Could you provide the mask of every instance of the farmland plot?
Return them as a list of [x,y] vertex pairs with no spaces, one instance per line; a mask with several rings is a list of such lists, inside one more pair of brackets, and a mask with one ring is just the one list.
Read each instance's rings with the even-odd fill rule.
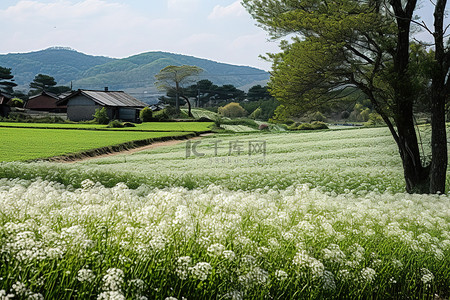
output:
[[[0,266],[0,296],[13,295],[17,298],[142,299],[368,299],[449,297],[450,291],[450,198],[446,195],[434,196],[401,194],[403,182],[399,157],[385,128],[333,132],[240,135],[210,137],[197,144],[186,144],[68,165],[49,163],[2,163],[0,167],[0,208],[0,255],[5,263]],[[261,146],[250,152],[252,143]]]

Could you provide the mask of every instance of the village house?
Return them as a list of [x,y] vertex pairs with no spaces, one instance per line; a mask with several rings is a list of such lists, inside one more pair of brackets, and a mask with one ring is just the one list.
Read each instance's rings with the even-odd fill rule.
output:
[[64,113],[67,111],[67,107],[63,105],[57,105],[57,102],[63,98],[63,96],[59,96],[50,92],[42,91],[40,94],[30,97],[26,104],[25,103],[25,108],[30,110],[50,112],[59,113]]
[[72,121],[92,120],[97,109],[106,108],[109,119],[116,119],[124,121],[137,122],[139,121],[139,111],[148,105],[147,104],[138,100],[122,91],[109,91],[106,87],[104,91],[92,90],[79,90],[71,94],[58,102],[57,105],[67,106],[67,118]]

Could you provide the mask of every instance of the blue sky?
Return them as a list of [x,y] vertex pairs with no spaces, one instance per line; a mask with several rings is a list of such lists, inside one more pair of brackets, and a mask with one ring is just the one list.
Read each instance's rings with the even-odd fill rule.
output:
[[2,28],[2,41],[0,45],[0,53],[29,52],[55,46],[66,46],[87,54],[100,55],[119,58],[150,51],[158,50],[184,54],[233,64],[254,66],[268,70],[271,65],[257,56],[270,52],[278,52],[277,42],[268,42],[268,35],[257,26],[237,0],[133,0],[129,1],[119,0],[32,0],[22,1],[0,0],[0,28]]
[[[264,61],[258,56],[270,52],[278,52],[277,42],[268,42],[268,36],[263,30],[256,26],[254,21],[241,5],[239,0],[73,0],[26,0],[20,1],[0,0],[0,27],[2,31],[0,54],[15,52],[29,52],[55,46],[71,47],[83,53],[121,58],[144,52],[158,50],[184,54],[233,64],[255,66],[266,70],[270,70],[270,63]],[[432,26],[432,13],[430,7],[430,0],[423,0],[418,14],[425,16],[428,24]],[[421,33],[422,39],[429,39],[428,33]]]

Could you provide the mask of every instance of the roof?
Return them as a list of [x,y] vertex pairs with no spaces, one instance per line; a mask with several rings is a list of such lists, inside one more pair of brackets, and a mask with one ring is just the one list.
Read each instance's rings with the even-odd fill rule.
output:
[[38,94],[30,97],[29,100],[30,100],[37,97],[44,96],[48,96],[57,100],[60,99],[56,94],[45,91],[43,91]]
[[147,104],[138,100],[126,93],[122,91],[105,91],[83,90],[79,90],[71,94],[58,102],[58,105],[62,105],[67,104],[68,100],[78,95],[82,95],[92,100],[98,104],[102,106],[117,107],[134,107],[141,108],[148,106]]

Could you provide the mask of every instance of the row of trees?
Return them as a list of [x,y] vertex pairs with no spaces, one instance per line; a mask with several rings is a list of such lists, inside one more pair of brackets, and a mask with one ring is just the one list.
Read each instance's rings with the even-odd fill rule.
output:
[[[429,4],[434,6],[434,25],[428,26],[415,17],[418,0],[339,0],[335,1],[307,0],[243,0],[244,5],[258,23],[270,33],[274,39],[289,37],[290,41],[281,41],[282,53],[268,55],[273,62],[272,76],[269,85],[271,93],[282,103],[277,114],[287,116],[319,107],[347,96],[351,87],[363,92],[387,125],[397,145],[403,164],[407,192],[432,193],[445,192],[445,188],[448,158],[445,114],[450,88],[449,74],[450,62],[449,42],[445,24],[447,0],[437,0]],[[431,115],[431,163],[426,163],[422,160],[415,128],[414,107],[420,105],[428,107]],[[433,41],[430,49],[414,40],[411,32],[414,25],[428,32]]]
[[189,115],[192,116],[191,111],[192,101],[196,101],[197,107],[203,107],[207,102],[214,101],[215,103],[226,102],[231,100],[240,102],[245,99],[250,101],[254,101],[272,99],[272,97],[268,91],[267,87],[263,87],[259,85],[253,86],[248,93],[238,89],[233,84],[218,86],[209,80],[201,80],[196,82],[197,77],[203,70],[195,66],[185,66],[169,66],[162,69],[159,73],[155,75],[156,80],[155,85],[161,90],[166,92],[166,96],[161,97],[160,100],[165,103],[170,104],[175,106],[178,111],[180,105],[187,104],[188,106]]
[[15,91],[14,89],[17,85],[14,81],[14,76],[11,72],[11,68],[0,67],[0,91],[11,96],[17,97],[26,100],[30,96],[36,95],[44,91],[56,94],[60,94],[66,92],[71,91],[71,88],[66,86],[58,86],[57,83],[53,77],[47,75],[41,74],[36,75],[33,81],[29,84],[30,90],[27,95],[19,91]]

